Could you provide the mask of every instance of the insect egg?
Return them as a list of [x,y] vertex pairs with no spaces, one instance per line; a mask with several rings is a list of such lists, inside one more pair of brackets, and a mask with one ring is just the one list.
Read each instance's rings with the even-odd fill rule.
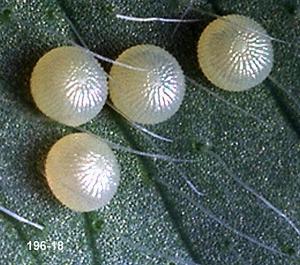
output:
[[107,205],[116,192],[119,184],[120,175],[120,171],[118,163],[111,148],[102,140],[86,133],[73,133],[62,138],[52,146],[47,156],[45,166],[45,172],[47,180],[51,190],[59,201],[73,210],[81,212],[93,211]]
[[208,25],[200,37],[198,45],[198,60],[201,68],[205,76],[216,86],[225,90],[232,91],[243,91],[251,88],[259,84],[264,81],[271,71],[273,64],[273,50],[271,40],[262,26],[253,20],[247,17],[239,15],[228,15],[215,20]]
[[110,72],[109,89],[110,97],[114,105],[132,121],[144,124],[154,124],[165,121],[177,112],[182,102],[185,92],[185,80],[183,72],[177,61],[170,53],[159,47],[152,45],[137,45],[126,50],[118,57],[117,62],[140,68],[145,70],[133,70],[117,65],[113,65]]
[[87,122],[96,116],[100,112],[104,105],[107,97],[107,79],[104,71],[96,59],[84,49],[78,47],[64,46],[63,47],[55,48],[46,53],[37,63],[33,70],[31,78],[31,92],[34,100],[38,108],[47,116],[61,123],[71,126],[78,126]]

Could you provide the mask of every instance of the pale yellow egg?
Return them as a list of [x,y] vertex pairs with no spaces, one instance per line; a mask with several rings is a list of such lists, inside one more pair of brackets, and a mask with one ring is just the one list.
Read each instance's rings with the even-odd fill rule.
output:
[[38,108],[47,116],[63,124],[71,126],[78,126],[89,121],[97,115],[102,109],[105,103],[107,96],[107,78],[105,72],[95,58],[84,49],[78,47],[66,46],[52,49],[39,59],[33,70],[31,78],[31,90],[32,96]]
[[64,137],[54,144],[48,153],[45,165],[45,172],[47,180],[51,190],[57,199],[63,204],[75,211],[84,212],[92,211],[100,208],[108,204],[116,193],[119,184],[120,174],[119,165],[111,148],[103,141],[96,137],[86,133],[74,133]]
[[182,70],[176,59],[170,53],[159,47],[152,45],[139,45],[130,48],[125,51],[118,57],[117,62],[129,65],[143,70],[130,69],[119,65],[113,65],[110,72],[109,89],[110,97],[114,105],[131,120],[138,123],[147,124],[155,124],[167,120],[177,112],[183,100],[185,92],[185,78]]
[[239,15],[228,15],[215,20],[208,25],[200,37],[198,45],[198,60],[201,68],[204,74],[209,80],[212,83],[218,87],[230,91],[243,91],[251,88],[263,82],[271,72],[273,64],[273,50],[271,40],[262,26],[253,20],[247,17]]

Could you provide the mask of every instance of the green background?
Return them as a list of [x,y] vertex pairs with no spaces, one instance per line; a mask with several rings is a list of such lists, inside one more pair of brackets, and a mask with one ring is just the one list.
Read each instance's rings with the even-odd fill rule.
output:
[[[0,264],[238,264],[300,264],[300,237],[287,222],[234,180],[238,177],[288,215],[300,228],[300,203],[299,84],[300,65],[299,60],[300,10],[299,1],[251,0],[243,1],[194,1],[194,8],[189,12],[188,17],[201,19],[199,23],[180,26],[176,34],[171,37],[176,25],[159,23],[135,23],[116,19],[116,13],[139,16],[180,17],[189,1],[124,0],[82,1],[34,1],[0,0],[0,184],[1,190],[0,201],[2,205],[29,219],[45,226],[44,232],[22,224],[3,214],[0,217]],[[155,161],[116,151],[122,170],[120,187],[117,194],[108,206],[95,212],[82,214],[73,212],[60,204],[51,194],[43,174],[43,162],[48,150],[56,140],[74,130],[47,119],[35,107],[29,93],[30,73],[37,60],[47,51],[72,39],[76,40],[66,20],[65,14],[71,19],[91,50],[114,59],[127,48],[136,44],[147,43],[159,45],[174,54],[182,66],[186,75],[198,82],[197,86],[187,81],[187,93],[180,111],[168,121],[148,128],[176,140],[171,144],[154,140],[148,141],[109,108],[105,108],[99,116],[84,126],[89,130],[116,143],[149,152],[164,153],[177,158],[194,158],[197,162],[176,164],[163,161]],[[277,80],[276,84],[269,80],[245,93],[232,93],[224,92],[212,86],[201,73],[197,64],[196,45],[201,32],[213,18],[205,14],[203,10],[215,12],[220,15],[238,13],[251,17],[264,26],[271,35],[286,40],[288,44],[274,42],[275,63],[271,76]],[[29,251],[26,244],[29,240],[46,241],[48,245],[59,240],[64,241],[64,250]],[[205,196],[198,196],[186,184],[181,175],[186,175]],[[216,93],[225,102],[206,92],[203,88]],[[108,71],[110,65],[102,63]],[[247,114],[233,106],[241,107]]]

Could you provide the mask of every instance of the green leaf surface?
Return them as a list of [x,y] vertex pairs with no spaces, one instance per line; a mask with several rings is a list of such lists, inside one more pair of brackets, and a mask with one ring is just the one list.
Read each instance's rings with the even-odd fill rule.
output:
[[[180,17],[189,1],[119,0],[80,1],[76,0],[52,1],[44,0],[30,1],[0,0],[0,204],[26,218],[43,225],[45,229],[41,231],[19,222],[4,214],[0,214],[0,264],[202,264],[207,265],[222,264],[300,264],[300,197],[300,148],[299,137],[300,75],[299,52],[300,20],[300,1],[252,0],[241,1],[217,0],[207,2],[196,0],[187,17],[201,19],[199,23],[180,26],[172,38],[175,24],[129,22],[115,18],[117,13],[137,16]],[[120,187],[117,194],[108,206],[95,212],[82,214],[73,212],[60,204],[49,191],[43,172],[43,162],[50,147],[58,139],[74,130],[47,119],[35,107],[29,92],[30,72],[37,61],[46,51],[75,39],[65,16],[69,17],[92,51],[114,59],[125,49],[136,44],[147,43],[159,45],[174,54],[182,66],[187,77],[194,79],[197,85],[187,79],[187,93],[180,111],[169,120],[161,124],[149,127],[152,131],[175,139],[172,144],[146,138],[132,128],[120,117],[107,107],[85,128],[113,142],[148,152],[162,153],[178,158],[194,158],[197,162],[175,164],[171,162],[147,159],[123,152],[115,151],[122,170]],[[275,61],[272,77],[250,91],[242,93],[232,93],[224,92],[212,86],[201,73],[197,64],[196,45],[201,32],[212,19],[204,10],[221,14],[239,13],[251,17],[263,25],[272,36],[287,41],[287,45],[274,41]],[[29,250],[27,241],[45,241],[50,248],[43,250]],[[51,243],[61,241],[65,244],[62,251],[51,249]],[[187,183],[187,178],[205,196],[200,196]],[[104,69],[109,70],[110,65],[103,63]]]

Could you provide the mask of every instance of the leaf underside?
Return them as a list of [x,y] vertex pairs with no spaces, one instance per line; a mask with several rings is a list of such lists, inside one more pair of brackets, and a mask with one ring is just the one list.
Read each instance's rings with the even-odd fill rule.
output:
[[[190,18],[200,18],[200,23],[180,25],[173,38],[172,34],[177,24],[126,22],[115,17],[117,13],[145,17],[153,16],[179,18],[188,5],[188,1],[121,0],[85,1],[26,1],[0,0],[0,204],[31,220],[43,225],[45,229],[40,231],[1,214],[0,223],[0,264],[228,264],[300,264],[300,235],[296,232],[300,224],[300,167],[299,116],[300,94],[299,68],[300,4],[295,1],[256,0],[238,1],[193,1],[193,7],[186,16]],[[43,161],[51,145],[61,137],[74,131],[43,116],[35,107],[29,92],[30,72],[37,61],[46,51],[75,39],[64,15],[69,17],[91,50],[113,59],[128,47],[143,43],[159,45],[172,53],[182,66],[187,77],[195,79],[199,86],[187,81],[187,93],[180,111],[168,121],[148,128],[157,133],[175,139],[172,144],[146,138],[106,106],[100,115],[84,127],[102,137],[119,144],[148,152],[163,153],[176,158],[193,158],[197,162],[175,164],[170,162],[148,159],[116,151],[122,170],[121,184],[117,194],[108,206],[95,212],[82,214],[73,212],[60,204],[49,191],[43,172]],[[285,40],[293,45],[274,43],[275,62],[271,79],[244,93],[232,93],[224,92],[212,86],[201,73],[197,64],[196,47],[200,33],[213,18],[203,12],[203,9],[221,15],[237,13],[251,17],[261,24],[272,36]],[[64,242],[64,249],[60,251],[51,249],[35,251],[28,249],[27,241]],[[205,196],[200,196],[186,183],[187,178]],[[225,102],[204,91],[203,87],[221,97]],[[108,72],[110,65],[103,63]],[[249,115],[234,106],[244,109]]]

